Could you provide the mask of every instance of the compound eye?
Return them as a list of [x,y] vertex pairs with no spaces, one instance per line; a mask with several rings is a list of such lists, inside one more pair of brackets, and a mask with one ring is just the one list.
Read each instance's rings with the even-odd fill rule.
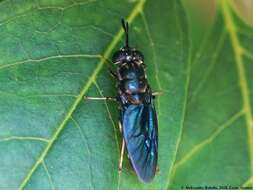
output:
[[134,54],[134,59],[137,63],[141,63],[140,64],[144,62],[144,57],[142,53],[140,51],[136,50],[135,50],[133,54]]
[[119,50],[120,51],[116,51],[113,55],[112,57],[112,61],[114,64],[118,64],[124,62],[125,58],[126,60],[126,56],[127,56],[125,51]]

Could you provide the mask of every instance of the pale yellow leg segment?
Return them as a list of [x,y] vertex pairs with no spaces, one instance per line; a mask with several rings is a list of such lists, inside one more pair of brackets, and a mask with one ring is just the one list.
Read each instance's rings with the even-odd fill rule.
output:
[[153,91],[152,96],[158,96],[162,95],[162,92],[154,92]]
[[122,126],[120,120],[119,122],[119,128],[121,134],[122,132]]
[[87,100],[109,100],[116,101],[116,98],[110,97],[96,97],[84,96],[84,99]]
[[122,140],[121,152],[120,156],[119,165],[118,167],[120,174],[122,170],[123,161],[124,153],[125,146],[124,137]]
[[[122,138],[122,143],[120,157],[118,168],[119,169],[119,173],[121,173],[122,169],[123,161],[124,154],[125,144],[123,136]],[[122,133],[122,126],[120,120],[119,122],[119,128],[121,135]]]

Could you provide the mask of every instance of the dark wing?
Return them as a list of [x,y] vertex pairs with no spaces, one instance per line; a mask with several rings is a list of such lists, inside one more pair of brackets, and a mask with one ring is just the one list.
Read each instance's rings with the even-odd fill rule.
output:
[[138,176],[142,181],[147,182],[151,181],[154,177],[156,172],[158,152],[158,136],[157,118],[153,100],[151,100],[150,104],[133,105],[129,105],[123,112],[122,118],[123,134],[126,145],[131,162],[134,169]]

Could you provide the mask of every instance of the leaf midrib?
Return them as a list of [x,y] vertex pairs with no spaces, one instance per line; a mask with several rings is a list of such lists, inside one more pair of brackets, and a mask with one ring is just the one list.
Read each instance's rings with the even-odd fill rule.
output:
[[[62,131],[71,117],[73,113],[74,112],[81,101],[83,97],[95,80],[97,76],[102,69],[114,48],[120,40],[123,34],[123,30],[121,28],[118,33],[115,36],[112,41],[107,48],[101,60],[98,64],[91,76],[87,82],[83,87],[76,99],[65,116],[63,120],[50,139],[48,144],[32,167],[28,172],[26,176],[21,183],[18,188],[18,190],[20,190],[24,189],[27,184],[30,180],[33,174],[41,163],[42,163],[54,143],[57,139],[59,135]],[[145,0],[140,0],[133,9],[127,19],[130,24],[143,9],[145,2]]]

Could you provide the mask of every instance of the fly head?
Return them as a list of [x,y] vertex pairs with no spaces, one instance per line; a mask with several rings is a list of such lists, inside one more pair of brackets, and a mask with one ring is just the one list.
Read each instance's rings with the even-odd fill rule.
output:
[[125,22],[123,18],[122,20],[122,26],[125,32],[125,37],[126,35],[125,42],[125,46],[119,50],[114,53],[112,58],[112,62],[115,64],[121,64],[132,63],[134,62],[138,64],[142,64],[144,62],[144,58],[143,54],[139,51],[133,48],[130,48],[129,45],[129,37],[128,22]]

